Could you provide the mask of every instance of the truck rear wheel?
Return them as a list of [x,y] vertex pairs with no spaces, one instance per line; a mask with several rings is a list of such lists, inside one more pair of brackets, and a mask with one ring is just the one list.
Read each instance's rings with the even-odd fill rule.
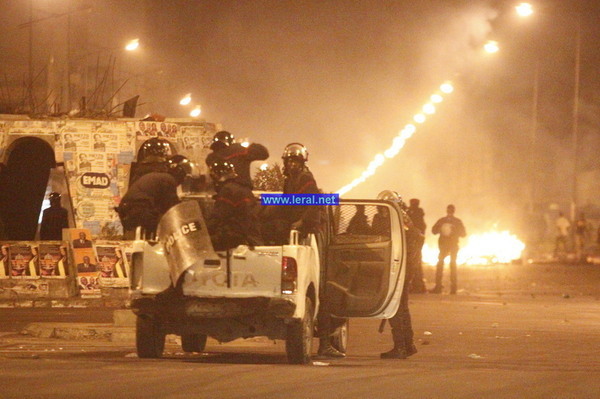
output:
[[207,340],[207,336],[203,334],[185,334],[181,336],[182,348],[184,352],[203,352],[205,348]]
[[136,345],[137,353],[139,358],[160,358],[164,350],[166,335],[159,322],[151,318],[149,318],[138,316],[136,323]]
[[286,344],[286,351],[289,364],[306,364],[310,362],[311,358],[314,327],[314,322],[313,318],[314,312],[311,299],[306,297],[305,313],[301,322],[288,325],[287,329]]

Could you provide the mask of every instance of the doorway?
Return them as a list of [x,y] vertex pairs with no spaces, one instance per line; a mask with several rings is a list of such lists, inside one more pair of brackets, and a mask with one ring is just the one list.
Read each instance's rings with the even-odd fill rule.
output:
[[14,141],[7,149],[7,157],[6,164],[0,174],[0,216],[5,225],[5,240],[34,240],[37,228],[39,215],[43,202],[51,168],[55,167],[54,151],[46,141],[35,137],[22,137]]

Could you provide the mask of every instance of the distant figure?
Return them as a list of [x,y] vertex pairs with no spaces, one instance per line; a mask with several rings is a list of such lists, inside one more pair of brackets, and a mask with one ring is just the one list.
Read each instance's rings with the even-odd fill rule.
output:
[[355,205],[356,211],[349,223],[346,233],[350,234],[361,235],[366,235],[371,234],[371,226],[369,225],[367,216],[365,213],[365,205]]
[[79,239],[74,240],[72,244],[73,244],[73,248],[91,248],[92,244],[91,240],[87,239],[87,236],[85,232],[80,232],[79,235]]
[[443,287],[442,283],[444,263],[445,258],[450,254],[450,273],[451,287],[450,294],[456,294],[457,288],[457,256],[459,249],[459,239],[466,236],[466,231],[462,221],[454,216],[455,210],[455,206],[451,204],[447,206],[447,216],[439,219],[432,228],[432,233],[440,235],[438,240],[439,250],[439,256],[436,268],[436,282],[435,287],[429,292],[437,294],[441,293]]
[[589,225],[585,217],[585,214],[582,212],[579,217],[575,222],[575,247],[577,259],[580,262],[586,262],[585,249],[587,240]]
[[49,195],[50,207],[44,210],[40,230],[40,240],[49,240],[62,241],[62,228],[68,228],[68,213],[66,209],[61,206],[61,195],[57,192],[51,192]]
[[422,249],[425,241],[426,225],[424,218],[424,210],[419,206],[421,200],[414,198],[409,200],[410,205],[407,210],[407,213],[413,223],[414,226],[421,234],[417,236],[416,241],[415,258],[414,273],[410,287],[410,293],[426,293],[426,288],[423,276],[422,261]]
[[230,132],[224,131],[219,131],[214,135],[212,143],[210,147],[212,151],[206,158],[206,164],[210,167],[218,158],[233,164],[238,177],[236,178],[237,182],[252,189],[253,187],[250,174],[250,166],[253,161],[260,160],[266,160],[269,156],[269,152],[263,145],[255,143],[245,143],[243,144],[234,142],[234,137]]
[[563,212],[559,212],[559,217],[555,220],[556,231],[556,235],[554,253],[554,257],[557,258],[560,256],[565,257],[567,250],[567,242],[569,231],[571,224],[568,219],[564,216]]

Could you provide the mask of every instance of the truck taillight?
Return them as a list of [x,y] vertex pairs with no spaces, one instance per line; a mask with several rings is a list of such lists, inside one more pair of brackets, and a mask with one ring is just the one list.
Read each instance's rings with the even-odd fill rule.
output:
[[291,257],[287,257],[283,256],[282,259],[281,292],[284,294],[293,294],[296,289],[298,272],[297,271],[297,264],[295,259]]

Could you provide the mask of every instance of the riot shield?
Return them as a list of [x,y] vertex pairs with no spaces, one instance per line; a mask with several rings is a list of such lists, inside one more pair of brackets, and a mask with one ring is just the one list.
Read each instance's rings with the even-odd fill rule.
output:
[[157,235],[162,246],[169,266],[171,279],[175,286],[178,282],[180,277],[184,271],[191,267],[202,269],[206,263],[219,262],[219,257],[214,251],[208,231],[198,203],[194,201],[184,201],[165,212],[158,225]]

